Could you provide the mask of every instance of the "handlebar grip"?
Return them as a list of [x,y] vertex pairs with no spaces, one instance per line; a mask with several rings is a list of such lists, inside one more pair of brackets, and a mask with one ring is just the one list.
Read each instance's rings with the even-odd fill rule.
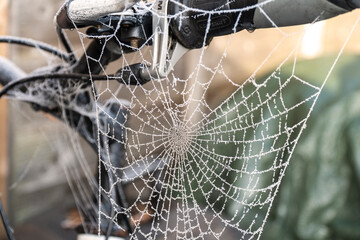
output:
[[352,9],[359,8],[360,6],[360,0],[330,0],[328,1],[342,8],[349,10],[354,10]]
[[355,9],[356,8],[360,8],[360,0],[347,0],[348,4],[350,7]]
[[322,20],[334,17],[360,7],[360,0],[278,0],[274,1],[262,0],[221,0],[217,1],[201,0],[176,0],[181,4],[171,1],[169,4],[169,11],[170,15],[178,13],[176,17],[171,19],[170,24],[172,32],[179,42],[185,47],[189,49],[199,48],[209,44],[213,37],[226,35],[240,31],[244,29],[251,30],[264,28],[268,28],[298,25],[311,23],[318,20]]
[[106,15],[118,12],[121,12],[131,7],[135,4],[141,0],[138,0],[82,0],[69,0],[65,2],[56,15],[56,21],[59,27],[67,29],[75,27],[74,24],[78,27],[86,26],[89,23],[93,22]]
[[[253,27],[253,20],[258,0],[220,0],[216,1],[202,0],[178,0],[177,3],[173,1],[169,2],[169,14],[172,15],[178,14],[178,17],[171,19],[170,24],[173,33],[181,44],[188,49],[200,48],[209,43],[213,37],[226,35],[245,29],[251,30]],[[231,10],[241,9],[244,11],[233,11]],[[205,43],[204,40],[205,35],[206,36]],[[184,14],[179,15],[179,12]]]

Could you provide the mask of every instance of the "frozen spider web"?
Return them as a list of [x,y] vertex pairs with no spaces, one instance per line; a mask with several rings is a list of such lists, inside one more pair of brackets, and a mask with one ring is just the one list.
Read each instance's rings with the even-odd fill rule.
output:
[[[98,138],[98,146],[101,138],[108,138],[121,144],[123,155],[114,157],[105,145],[98,152],[102,166],[99,170],[97,205],[98,215],[92,220],[97,223],[99,232],[105,232],[109,225],[121,232],[128,231],[123,219],[128,218],[132,231],[130,239],[259,239],[289,161],[322,88],[296,76],[297,47],[291,52],[273,72],[263,79],[259,79],[256,72],[240,84],[228,76],[223,64],[228,53],[226,47],[221,55],[210,65],[206,59],[206,46],[198,51],[195,67],[187,74],[182,74],[180,65],[164,79],[154,78],[145,85],[131,86],[110,81],[97,85],[97,91],[94,96],[97,101],[96,110],[99,121]],[[207,94],[216,79],[221,79],[236,88],[229,96],[215,107],[209,105]],[[136,56],[128,57],[124,55],[117,63],[123,67],[138,61],[151,64],[152,49],[144,46],[139,48]],[[104,127],[100,120],[107,112],[106,104],[110,101],[120,106],[110,125]],[[305,93],[295,100],[289,101],[284,97],[292,88]],[[117,39],[116,35],[102,37],[105,43],[115,41],[120,49],[127,47]],[[283,65],[293,63],[293,70],[286,75],[282,74]],[[280,29],[276,30],[286,38],[291,37]],[[116,128],[122,128],[122,134],[114,133]],[[102,187],[103,178],[111,179]],[[101,58],[88,60],[101,63]],[[82,39],[88,36],[79,32]],[[78,198],[83,200],[90,201],[83,196]],[[123,193],[121,197],[117,196],[116,192]]]
[[[78,94],[91,93],[95,104],[77,103],[74,96],[60,96],[58,101],[77,110],[90,119],[96,119],[97,127],[92,143],[97,149],[99,165],[95,172],[88,166],[76,136],[70,133],[70,144],[76,151],[79,168],[69,167],[66,172],[83,220],[83,230],[87,232],[125,236],[129,233],[130,239],[259,239],[291,157],[322,89],[338,59],[318,86],[297,75],[298,43],[289,51],[274,71],[264,77],[259,74],[261,68],[276,54],[282,43],[294,35],[283,31],[267,16],[262,7],[275,1],[264,1],[253,6],[237,10],[239,17],[245,11],[253,8],[265,16],[273,27],[273,31],[281,37],[257,69],[244,80],[240,80],[225,67],[227,58],[232,54],[229,50],[234,37],[228,36],[220,54],[208,53],[212,44],[208,48],[205,38],[203,47],[184,56],[167,78],[155,78],[143,85],[127,85],[128,79],[123,79],[120,71],[115,81],[111,76],[113,72],[139,62],[149,66],[152,58],[152,48],[146,44],[139,46],[126,44],[120,41],[118,33],[121,29],[121,25],[115,25],[115,34],[105,34],[98,37],[76,30],[85,52],[88,38],[102,41],[103,51],[99,57],[87,56],[87,68],[99,67],[109,79],[100,83],[92,82],[91,87],[71,82],[65,88]],[[107,66],[102,60],[105,56],[107,46],[123,54],[114,64]],[[216,102],[216,95],[219,81],[232,90]],[[197,11],[201,14],[220,14],[221,10],[205,11],[183,7],[183,12],[171,17],[180,17],[188,11]],[[145,8],[152,12],[152,4],[147,4]],[[302,91],[294,99],[288,96]],[[50,86],[36,86],[47,90]],[[124,49],[135,50],[130,54]],[[211,26],[210,17],[206,25]],[[44,94],[43,102],[48,98]],[[26,101],[27,92],[23,97]]]

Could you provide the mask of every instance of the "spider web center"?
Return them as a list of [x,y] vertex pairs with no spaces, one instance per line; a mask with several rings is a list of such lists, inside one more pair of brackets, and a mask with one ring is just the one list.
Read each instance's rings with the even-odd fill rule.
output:
[[169,134],[169,141],[171,152],[175,155],[180,156],[184,156],[188,150],[192,140],[190,129],[183,123],[177,123],[170,129]]

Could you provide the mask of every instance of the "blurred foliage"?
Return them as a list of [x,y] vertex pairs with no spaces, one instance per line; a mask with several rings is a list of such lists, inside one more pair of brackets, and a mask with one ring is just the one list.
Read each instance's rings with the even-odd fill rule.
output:
[[[312,240],[319,239],[360,239],[360,78],[360,58],[356,56],[342,56],[337,64],[326,85],[307,124],[307,128],[300,140],[282,183],[277,197],[264,231],[263,239],[307,239]],[[311,82],[321,82],[324,78],[318,74],[327,73],[336,57],[327,57],[298,63],[296,75]]]
[[[360,58],[356,56],[344,55],[339,60],[321,94],[296,148],[269,215],[262,238],[267,240],[278,239],[286,240],[305,239],[360,239],[360,67]],[[240,145],[233,142],[217,142],[216,139],[229,139],[231,136],[222,136],[239,115],[248,110],[239,103],[247,96],[251,94],[256,86],[249,84],[244,90],[236,93],[227,103],[222,105],[213,117],[222,116],[209,128],[217,129],[215,136],[201,136],[198,142],[199,152],[192,166],[194,174],[187,184],[189,188],[188,194],[193,194],[199,204],[215,208],[219,213],[234,216],[231,221],[235,223],[239,222],[244,207],[224,195],[235,196],[229,186],[246,187],[249,183],[249,176],[237,177],[233,169],[242,169],[243,160],[235,160],[230,163],[224,158],[223,165],[217,164],[205,152],[212,152],[225,156],[237,156],[241,150],[260,148],[252,143]],[[250,131],[236,133],[232,138],[248,140],[256,139],[267,128],[268,135],[276,134],[279,128],[279,122],[291,127],[305,118],[313,102],[309,101],[290,111],[287,118],[269,122]],[[296,62],[295,75],[319,87],[326,77],[334,61],[334,56]],[[281,97],[287,106],[293,106],[313,94],[315,90],[297,81],[290,81],[282,92]],[[292,75],[293,63],[280,68],[270,75],[281,84]],[[247,168],[268,169],[276,158],[276,153],[261,157],[261,163],[247,162],[257,166],[247,166]],[[273,172],[264,174],[257,178],[257,187],[272,185]],[[265,216],[267,207],[251,210],[254,216],[246,215],[252,221],[255,217],[260,225]],[[272,114],[264,108],[253,114],[256,122],[261,122],[260,116],[266,119]],[[260,95],[273,94],[280,88],[278,84],[268,84]],[[291,142],[298,136],[300,126],[292,134],[288,140],[280,138],[274,141],[279,145]],[[274,103],[276,110],[281,112],[281,103]],[[260,84],[268,79],[268,75],[256,83]],[[242,221],[243,227],[252,223],[245,220]],[[292,150],[282,151],[282,154],[288,154]],[[226,179],[227,184],[218,179]],[[225,168],[226,164],[230,164],[230,168]],[[256,103],[247,102],[249,106]],[[263,201],[268,194],[264,193]],[[274,174],[281,174],[280,170]]]

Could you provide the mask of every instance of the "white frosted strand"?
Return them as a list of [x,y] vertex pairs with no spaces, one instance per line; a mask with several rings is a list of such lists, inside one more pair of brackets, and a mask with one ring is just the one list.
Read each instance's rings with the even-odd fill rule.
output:
[[[217,66],[214,67],[214,70],[205,66],[201,64],[202,60],[204,54],[206,49],[204,47],[202,50],[201,55],[200,53],[199,65],[203,68],[207,70],[213,74],[209,77],[209,78],[205,83],[199,82],[197,80],[197,84],[204,85],[204,89],[202,92],[201,99],[204,99],[211,84],[215,78],[218,71],[222,66],[222,63],[225,59],[228,48],[230,44],[230,41],[232,37],[230,36],[228,40],[225,48],[223,53],[218,62]],[[198,103],[197,107],[186,121],[185,124],[189,124],[190,121],[200,106]],[[194,78],[198,79],[199,78],[200,70],[202,68],[199,67],[196,72],[196,77]],[[192,87],[192,93],[189,94],[192,95],[195,90],[195,86],[193,89]],[[200,102],[202,104],[206,104],[205,100]],[[205,30],[208,32],[209,30],[210,29]],[[210,23],[207,24],[210,25]]]
[[[209,169],[206,171],[210,171],[212,174],[212,176],[215,176],[217,180],[218,180],[229,186],[237,191],[251,192],[252,193],[262,192],[276,188],[276,186],[280,183],[274,183],[268,186],[267,187],[254,189],[255,188],[245,188],[233,186],[225,181],[221,176],[221,174],[216,174],[213,170]],[[241,202],[238,200],[226,194],[223,189],[218,188],[206,175],[206,172],[205,172],[201,170],[203,168],[196,163],[204,177],[206,178],[207,182],[211,183],[212,187],[215,189],[219,190],[222,194],[235,202],[245,205],[252,206],[263,205],[269,201],[257,204]],[[193,151],[194,157],[196,157],[195,153]]]
[[[262,174],[266,173],[270,171],[274,171],[283,166],[284,165],[280,165],[276,167],[272,166],[266,170],[262,170],[260,171],[258,170],[250,172],[242,170],[243,169],[234,169],[225,164],[220,160],[218,161],[215,157],[219,158],[220,159],[228,159],[230,165],[233,161],[243,159],[244,161],[249,159],[252,158],[259,158],[267,155],[268,154],[279,152],[292,144],[294,142],[289,142],[291,143],[286,144],[282,147],[276,148],[278,149],[272,148],[269,152],[265,152],[261,154],[245,156],[232,156],[220,155],[213,152],[209,152],[209,154],[205,154],[208,150],[203,147],[199,144],[195,143],[199,148],[198,150],[203,150],[202,154],[215,162],[220,165],[225,169],[230,170],[238,174]],[[214,155],[214,157],[211,156]]]
[[[164,150],[164,153],[160,155],[163,155],[163,159],[164,157],[165,159],[171,155],[169,155],[170,151],[171,150]],[[156,195],[157,189],[154,187],[151,192],[149,198],[150,199]],[[161,184],[161,188],[160,191],[161,193],[162,185],[160,179],[156,179],[154,185],[154,186],[158,185],[156,184]],[[161,170],[158,175],[161,176],[162,176],[163,172],[166,171],[165,165]],[[143,180],[146,185],[150,185],[151,184],[147,180],[143,179]],[[153,178],[155,177],[151,175],[155,173],[153,172],[154,173],[150,174],[149,179]],[[142,217],[144,214],[143,212]],[[135,231],[137,228],[136,226]]]
[[[191,225],[191,217],[188,211],[186,210],[191,209],[190,205],[188,201],[186,190],[187,185],[186,184],[185,186],[186,182],[185,176],[188,175],[184,172],[185,170],[185,161],[187,160],[185,155],[181,158],[180,162],[180,166],[179,167],[181,171],[179,171],[179,178],[182,183],[183,188],[182,195],[182,206],[183,214],[184,230],[186,235],[186,228],[189,227],[190,230]],[[196,220],[197,226],[200,226],[199,216],[197,215],[195,216]],[[195,237],[193,233],[193,231],[190,231],[191,239],[195,239]],[[191,185],[189,181],[189,187],[191,190]],[[186,222],[187,223],[189,223],[189,226],[187,226]],[[192,191],[189,192],[192,194]],[[194,196],[193,199],[195,200]],[[196,206],[193,207],[196,208]]]
[[[214,216],[219,217],[217,218],[222,219],[223,222],[227,224],[225,225],[236,228],[239,232],[244,233],[246,233],[246,231],[242,229],[237,228],[237,226],[232,224],[227,220],[223,219],[225,218],[215,211],[214,212]],[[192,174],[194,175],[192,176],[196,176],[196,175],[192,168],[190,166],[189,170],[190,169]],[[202,188],[199,188],[204,197],[206,196],[206,195]],[[211,206],[211,203],[207,201],[209,200],[205,198],[206,202],[209,205],[207,206]],[[196,178],[192,178],[194,179],[188,179],[190,183],[191,181],[191,180],[195,179],[196,181]],[[255,233],[258,231],[253,232]],[[205,176],[204,174],[203,176]],[[214,210],[213,208],[212,210]],[[188,177],[188,174],[187,175]]]
[[[200,73],[200,67],[199,67],[202,63],[204,55],[205,49],[206,48],[202,48],[200,54],[198,68],[197,66],[195,76],[196,82],[201,82],[199,81],[198,81]],[[211,21],[211,14],[209,14],[206,28],[203,42],[203,46],[206,46],[206,40],[210,29]],[[194,115],[197,109],[196,108],[185,121],[185,124],[188,125],[191,119]],[[195,87],[193,87],[191,92],[190,95],[191,97],[194,93],[195,89]],[[185,116],[188,116],[188,111],[191,109],[189,108],[185,109],[187,110]],[[197,104],[197,108],[199,107],[199,104]],[[195,86],[195,84],[193,85]]]
[[[138,115],[134,113],[131,109],[132,108],[127,108],[127,110],[131,116],[136,116]],[[150,127],[154,127],[145,122],[142,118],[138,117],[138,120],[142,121],[143,123],[148,125]],[[145,110],[150,115],[152,115],[145,106],[141,105],[141,108]],[[116,99],[117,100],[118,100],[116,96],[116,95],[111,92],[112,97]],[[159,131],[159,132],[163,132],[163,130],[162,129],[154,128],[155,129]],[[108,115],[108,114],[105,110],[104,112],[105,114],[112,119],[112,117]],[[134,97],[136,98],[136,96],[134,93],[133,96]],[[168,125],[171,126],[171,125],[168,121]],[[158,121],[156,121],[160,124],[162,124]],[[133,130],[129,128],[129,131]],[[153,83],[153,81],[150,82]],[[123,86],[122,84],[121,86]],[[155,104],[154,102],[153,104]],[[166,118],[165,120],[167,120]],[[125,125],[124,127],[126,127]],[[119,102],[120,104],[120,101]]]
[[[251,125],[247,125],[249,126],[235,128],[234,130],[240,131],[249,129],[253,129],[263,124],[280,117],[282,116],[286,116],[288,112],[289,112],[310,101],[315,101],[316,97],[320,94],[317,91],[316,93],[307,98],[291,107],[286,109],[286,111],[279,112],[278,114],[273,115],[269,118],[265,119],[261,122],[254,123]],[[236,119],[231,120],[218,126],[219,127],[213,128],[211,129],[206,132],[200,132],[199,135],[203,136],[209,134],[213,134],[216,129],[221,129],[221,126],[222,127],[237,121],[250,112],[250,110],[249,111],[249,112],[244,113],[243,115],[239,115]],[[266,101],[260,104],[261,106],[269,102],[272,99],[267,99]],[[256,108],[252,109],[251,110],[252,111],[256,110],[260,107],[258,105]],[[231,129],[229,132],[233,132]],[[217,131],[220,132],[224,132],[222,131]],[[225,133],[227,133],[226,130]]]
[[[99,210],[93,201],[92,195],[96,192],[91,190],[97,189],[97,184],[92,182],[93,181],[88,180],[88,182],[84,182],[80,177],[82,175],[77,167],[69,166],[63,161],[61,161],[62,165],[68,181],[70,187],[72,191],[76,201],[78,209],[81,209],[82,212],[86,214],[86,215],[92,222],[96,224],[93,214],[95,214]],[[75,134],[69,133],[70,139],[76,139]],[[67,146],[66,149],[71,149],[73,145],[73,141],[71,146]],[[68,145],[68,141],[62,141],[67,145]],[[80,170],[84,170],[83,166],[81,166]],[[91,206],[91,208],[87,210],[87,206]],[[77,161],[80,158],[76,158]],[[88,191],[90,187],[90,192]],[[91,209],[94,211],[91,212]],[[89,184],[89,186],[86,185]]]
[[[190,179],[189,173],[185,172],[186,167],[185,162],[184,160],[182,163],[183,165],[182,170],[184,171],[182,174],[183,177],[184,175],[184,182],[186,178],[189,183],[188,187],[190,188],[190,193],[192,198],[194,202],[194,204],[193,208],[199,212],[200,213],[196,215],[197,225],[201,226],[200,225],[200,217],[201,217],[206,221],[206,217],[204,213],[201,209],[200,210],[196,201],[196,197],[194,195],[195,190],[193,189],[191,185],[191,181],[195,179],[196,181],[196,178],[194,178]],[[188,206],[190,205],[189,204],[186,200],[187,204],[187,208],[190,209],[192,208]],[[211,225],[211,222],[206,222],[207,226],[208,225]],[[188,217],[189,222],[190,224],[190,214]],[[202,235],[202,239],[206,239],[203,237]],[[193,178],[195,176],[194,174]],[[198,183],[200,184],[199,181]],[[192,232],[191,233],[193,236]],[[195,239],[194,237],[193,239]],[[190,167],[191,169],[191,166]]]
[[[306,119],[308,119],[314,109],[316,103],[326,83],[330,77],[335,66],[342,55],[357,26],[358,26],[360,20],[360,16],[359,16],[352,27],[349,34],[348,34],[346,39],[341,49],[333,63],[321,87],[320,86],[320,91],[310,109],[307,115]],[[306,127],[306,121],[305,123],[302,127],[298,136],[296,139],[296,142],[294,147],[290,153],[289,156],[289,161],[291,158],[297,143],[302,133]],[[263,228],[269,215],[273,202],[271,202],[263,223]],[[283,172],[284,173],[280,175],[279,179],[280,183],[282,179],[285,175],[286,167]],[[275,196],[279,190],[279,185],[275,190]],[[261,235],[261,233],[258,238],[259,240]]]
[[[149,127],[153,128],[159,131],[160,133],[164,131],[163,130],[155,127],[151,126],[149,122],[145,122],[144,119],[143,119],[133,112],[132,113],[131,108],[128,109],[128,110],[132,117],[137,117],[137,119],[141,121]],[[136,104],[142,108],[140,109],[142,109],[151,116],[152,116],[151,112],[149,112],[149,111],[138,99],[137,101],[137,97],[134,93],[133,95],[133,97],[136,101]],[[161,124],[161,122],[159,122],[157,118],[153,117],[152,119],[157,121],[158,124]],[[130,131],[133,131],[131,130],[133,129],[129,128]],[[171,125],[169,122],[169,126]]]
[[[198,129],[218,120],[223,115],[220,115],[215,118],[209,122],[204,123],[210,116],[220,109],[232,99],[234,99],[234,96],[243,90],[244,86],[250,82],[253,82],[254,77],[255,79],[255,74],[260,68],[259,69],[255,71],[255,73],[251,76],[243,83],[241,87],[234,91],[223,103],[218,106],[211,112],[201,121],[193,126]],[[290,58],[294,53],[295,49],[289,53],[287,56],[281,63],[277,69],[267,78],[263,84],[258,86],[256,90],[257,91],[262,87],[265,86],[267,82],[271,80],[271,78]],[[280,42],[281,42],[286,38],[283,38],[267,57],[261,64],[265,64],[276,51],[276,49],[280,46]],[[236,106],[233,107],[233,109],[239,106],[252,96],[252,95],[256,93],[256,92],[254,92],[245,98],[243,98],[241,102],[237,103],[236,102]]]
[[295,75],[292,75],[291,77],[299,81],[303,84],[315,89],[319,91],[320,89],[320,87],[315,86],[312,84],[300,78]]
[[[172,108],[168,100],[169,98],[170,100],[170,96],[169,92],[164,90],[163,85],[164,84],[160,83],[160,96],[164,95],[165,97],[161,103],[163,104],[165,111],[168,111],[169,115],[171,118],[171,123],[170,121],[169,126],[171,126],[176,122],[175,119],[176,114],[174,113],[173,112]],[[167,100],[166,95],[168,95],[168,99]],[[168,80],[167,78],[166,80]]]
[[[221,143],[228,143],[230,142],[238,144],[247,144],[257,142],[263,142],[267,140],[275,139],[281,136],[283,136],[283,134],[288,132],[288,129],[291,130],[292,130],[298,127],[299,125],[298,123],[291,127],[273,135],[269,135],[269,136],[256,139],[248,140],[240,140],[228,139],[224,140],[220,139],[201,139],[197,140],[200,142],[204,142],[208,143],[212,142]],[[235,128],[225,131],[219,131],[214,133],[232,133],[234,137],[235,135],[235,133],[239,131],[246,130],[246,128],[244,129]],[[206,133],[208,134],[203,134],[200,136],[213,135],[210,133]],[[299,122],[300,123],[301,123],[306,120],[305,119]],[[263,121],[262,124],[264,123]]]
[[[82,153],[80,145],[78,141],[78,136],[75,134],[69,131],[68,136],[62,143],[66,145],[66,147],[62,146],[58,146],[59,152],[66,152],[62,149],[73,149],[73,153],[75,153],[75,160],[74,164],[80,164],[80,169],[71,165],[64,161],[60,161],[61,165],[69,172],[68,177],[71,173],[72,177],[68,179],[74,180],[78,183],[77,186],[80,190],[79,194],[81,195],[83,200],[91,205],[92,205],[92,199],[91,194],[95,194],[96,189],[99,188],[97,184],[91,176],[91,172],[88,168],[87,163],[84,164],[85,158],[77,153]],[[81,178],[85,174],[87,182],[83,182]],[[70,138],[70,144],[66,139]],[[89,187],[82,187],[88,184]],[[65,156],[68,162],[68,157]],[[89,193],[89,188],[92,192]],[[72,182],[68,181],[70,185],[70,183]]]
[[278,27],[276,23],[271,19],[269,15],[266,14],[266,13],[260,5],[258,8],[260,10],[261,14],[263,14],[272,25],[275,28],[284,36],[288,36],[288,34],[286,32],[282,31],[280,27]]
[[[83,200],[93,206],[91,194],[88,193],[89,189],[89,187],[92,192],[94,195],[97,188],[98,190],[98,186],[94,179],[85,159],[85,157],[77,134],[72,132],[70,128],[65,128],[68,133],[68,139],[70,139],[70,145],[68,145],[68,149],[72,149],[75,154],[75,158],[80,165],[82,172],[85,176],[87,181],[87,184],[89,184],[89,186],[86,191],[85,188],[80,188],[86,183],[82,183],[80,179],[80,176],[82,176],[76,168],[73,169],[74,175],[74,179],[78,181],[79,185],[80,194],[83,198],[82,197]],[[62,114],[64,119],[67,119],[65,110],[64,108]],[[68,144],[68,141],[62,141],[66,144]],[[95,207],[92,208],[95,209]]]
[[17,187],[23,180],[27,175],[33,164],[36,158],[36,156],[39,152],[40,148],[38,145],[33,151],[33,152],[25,164],[25,167],[19,175],[19,176],[14,177],[17,179],[12,180],[12,182],[10,186],[7,188],[11,191],[15,190]]
[[[84,212],[87,216],[91,216],[90,212],[89,212],[83,207],[85,206],[83,202],[82,203],[81,194],[79,198],[78,194],[79,195],[77,188],[73,183],[72,177],[68,176],[71,174],[68,172],[72,170],[65,168],[64,166],[64,172],[70,188],[73,194],[76,206],[78,210],[80,215],[82,216],[81,212]],[[82,220],[81,222],[82,226],[85,231],[86,233],[87,231],[87,229],[84,222]],[[92,220],[91,217],[90,219]]]
[[[165,218],[166,224],[166,231],[164,234],[165,239],[169,239],[167,237],[167,233],[173,231],[169,226],[170,220],[171,207],[174,202],[176,203],[174,198],[173,200],[172,197],[174,189],[172,187],[167,187],[164,195],[166,196],[169,189],[170,189],[169,195],[170,197],[171,198],[167,201],[169,202],[168,204],[167,215],[168,215],[166,219]],[[177,160],[179,159],[174,159],[172,163],[173,164],[172,168],[170,164],[170,168],[173,170],[174,174],[175,175],[177,171],[177,164],[178,166]],[[171,186],[172,184],[171,185],[172,181],[174,184],[175,179],[179,179],[174,177],[173,178],[169,177],[169,185]]]
[[[102,201],[101,194],[102,188],[99,186],[98,189],[98,210],[99,208],[98,215],[98,236],[102,235],[101,234],[101,211]],[[101,177],[102,173],[101,166],[100,161],[101,163],[101,149],[102,148],[98,147],[98,151],[97,151],[99,163],[98,166],[98,182],[100,186],[100,184],[102,181]],[[100,127],[98,107],[96,107],[96,120],[97,128],[100,129]],[[101,145],[101,138],[99,130],[97,130],[97,146],[102,146]]]
[[[170,1],[179,6],[185,9],[183,12],[192,11],[196,13],[208,14],[215,13],[236,13],[250,10],[264,6],[272,2],[277,1],[275,0],[265,0],[259,3],[248,6],[242,8],[225,10],[220,10],[222,6],[219,6],[218,9],[209,10],[205,10],[197,8],[193,8],[185,5],[179,2],[172,0],[170,0]],[[174,13],[176,14],[173,16],[177,16],[181,15],[182,12],[178,13]]]
[[[79,163],[82,170],[88,182],[91,187],[91,189],[97,189],[98,186],[94,179],[92,175],[92,171],[90,170],[87,161],[86,163],[86,159],[82,150],[81,144],[79,141],[79,137],[76,135],[72,133],[70,129],[68,129],[68,134],[71,144],[69,147],[69,149],[73,149],[73,151],[75,154],[77,162]],[[67,141],[63,141],[66,143],[67,143]]]
[[[157,203],[155,207],[155,209],[162,209],[161,205],[161,202],[165,203],[166,199],[166,194],[169,188],[167,187],[165,188],[164,199],[162,199],[162,194],[164,186],[166,185],[165,182],[156,181],[155,186],[156,186],[159,182],[161,184],[161,188],[158,190],[154,189],[157,188],[155,187],[154,188],[150,197],[150,200],[153,195],[155,190],[158,191],[160,201],[157,201]],[[155,226],[155,223],[156,219],[154,216],[152,223],[152,230],[156,230],[151,232],[154,232],[154,239],[156,239],[156,236],[158,232],[164,233],[163,232],[158,225],[158,227]],[[170,160],[171,158],[171,151],[167,149],[167,154],[166,152],[165,157],[169,157]],[[169,174],[169,170],[165,170],[164,174],[164,178],[166,178],[166,174]],[[160,215],[158,218],[160,218],[159,220],[161,221],[161,212],[156,213]],[[161,174],[158,176],[162,176],[162,172]],[[163,169],[162,171],[164,171]],[[171,169],[170,171],[172,171]],[[162,211],[164,210],[160,210]],[[165,218],[164,220],[166,220]]]
[[[100,237],[101,231],[101,215],[100,211],[101,207],[101,189],[99,186],[98,191],[98,197],[97,195],[98,201],[98,210],[99,208],[98,215],[98,234]],[[83,39],[83,37],[81,37],[81,32],[76,28],[76,24],[73,23],[77,32],[78,32],[81,44],[84,52],[86,53],[86,48]],[[101,180],[101,167],[99,163],[98,165],[98,181],[100,184]],[[97,107],[95,108],[96,114],[96,123],[99,129],[99,119],[98,117],[99,115]],[[96,96],[95,87],[94,83],[92,80],[91,82],[93,94],[95,96]],[[100,135],[98,131],[97,138],[97,143],[99,147],[100,145]],[[87,66],[90,66],[88,56],[86,59]],[[98,150],[98,159],[100,159],[100,147]],[[96,97],[93,99],[95,100],[95,104],[97,104],[97,102]],[[89,73],[91,76],[90,67],[89,69]]]

